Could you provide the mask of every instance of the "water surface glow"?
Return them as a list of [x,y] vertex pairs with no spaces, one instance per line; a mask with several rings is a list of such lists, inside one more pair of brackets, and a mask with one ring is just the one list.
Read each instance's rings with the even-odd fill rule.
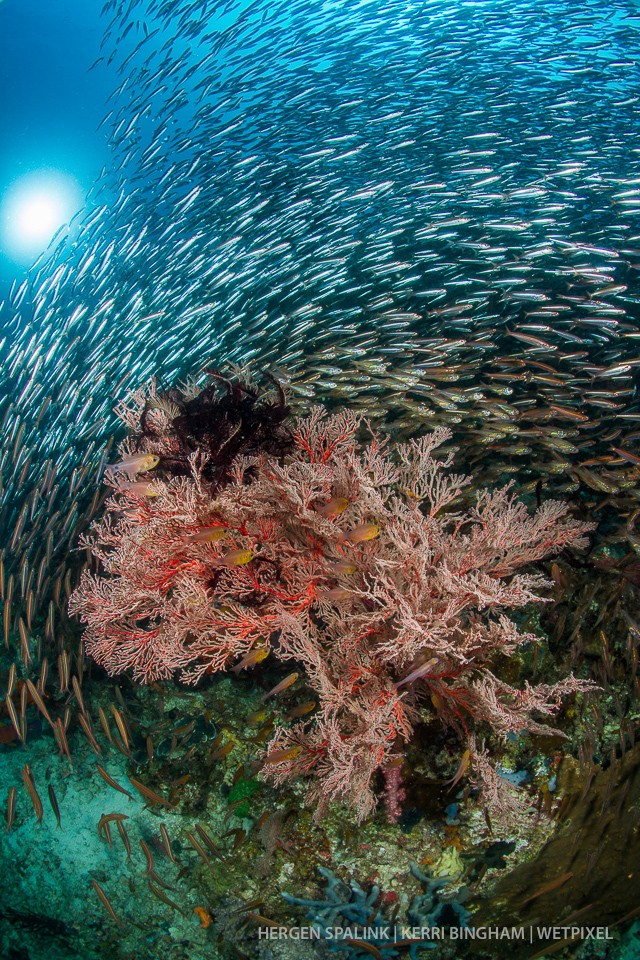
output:
[[0,245],[4,255],[21,264],[29,264],[48,247],[54,237],[81,207],[83,201],[81,188],[74,178],[61,171],[44,169],[36,171],[21,177],[10,184],[2,198],[0,209]]

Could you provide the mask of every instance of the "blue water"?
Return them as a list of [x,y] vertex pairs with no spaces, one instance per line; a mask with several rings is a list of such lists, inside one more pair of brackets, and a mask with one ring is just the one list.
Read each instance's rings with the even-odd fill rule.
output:
[[[16,179],[43,168],[61,170],[75,178],[85,195],[107,161],[106,131],[97,129],[104,116],[106,100],[113,89],[113,77],[103,63],[90,71],[90,67],[99,57],[104,24],[100,14],[101,4],[92,0],[56,0],[55,4],[34,0],[3,0],[0,8],[0,198]],[[28,258],[16,258],[0,246],[0,300],[6,295],[13,280],[22,277],[30,264]]]

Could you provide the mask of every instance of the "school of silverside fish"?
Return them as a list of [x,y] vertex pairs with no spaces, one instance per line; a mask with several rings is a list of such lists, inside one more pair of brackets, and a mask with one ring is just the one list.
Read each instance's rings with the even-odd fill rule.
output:
[[[69,763],[76,743],[96,753],[96,773],[115,791],[132,792],[154,807],[177,806],[176,779],[169,795],[137,759],[125,787],[108,773],[102,755],[111,750],[133,760],[132,739],[145,742],[121,689],[92,713],[94,686],[66,602],[90,558],[74,548],[109,492],[102,486],[105,464],[117,458],[115,405],[154,375],[166,387],[213,365],[250,363],[285,385],[294,410],[316,401],[356,409],[397,438],[449,425],[459,465],[485,486],[513,480],[524,495],[570,499],[576,516],[598,523],[589,555],[553,564],[556,589],[544,624],[561,656],[569,647],[574,664],[588,654],[604,694],[589,705],[580,757],[589,785],[599,757],[624,753],[637,725],[640,550],[640,399],[637,395],[640,360],[640,17],[627,2],[500,0],[484,3],[347,0],[335,5],[307,0],[258,0],[243,6],[211,0],[107,0],[103,49],[94,69],[111,71],[115,85],[104,120],[112,157],[65,236],[1,305],[0,589],[4,634],[0,667],[2,742],[23,751],[22,782],[4,784],[8,828],[27,793],[40,820],[42,803],[30,764],[30,724],[40,715],[53,753]],[[188,835],[192,850],[204,863],[221,854],[216,840],[200,825]],[[151,849],[143,845],[150,888],[158,900],[176,906],[157,875]],[[97,835],[127,834],[121,817],[105,814]],[[95,878],[94,892],[114,924],[123,920]],[[50,801],[67,830],[74,821],[49,787]],[[213,759],[223,760],[230,748],[223,737],[214,739]],[[172,737],[183,746],[195,728],[187,724]],[[171,843],[163,823],[162,850],[173,860]],[[153,759],[153,738],[146,736],[149,766]],[[168,692],[152,691],[161,709]]]

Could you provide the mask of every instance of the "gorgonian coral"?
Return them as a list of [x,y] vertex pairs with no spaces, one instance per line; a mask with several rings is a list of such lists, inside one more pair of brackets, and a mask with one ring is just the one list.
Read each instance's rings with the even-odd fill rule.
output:
[[[69,606],[84,621],[87,652],[113,674],[128,670],[143,683],[177,674],[189,683],[234,665],[258,663],[265,655],[292,662],[318,696],[318,712],[291,727],[278,729],[266,751],[264,772],[278,783],[304,776],[319,817],[330,800],[346,799],[363,819],[375,805],[372,783],[375,771],[396,765],[421,713],[433,711],[466,741],[472,771],[481,772],[487,764],[474,739],[478,731],[491,730],[502,738],[521,731],[550,732],[535,715],[552,715],[565,695],[588,686],[571,675],[558,683],[514,688],[491,669],[497,655],[510,655],[534,636],[522,632],[506,612],[540,599],[544,577],[518,570],[569,545],[582,547],[589,526],[567,516],[567,505],[549,500],[532,515],[508,487],[477,493],[473,507],[461,509],[459,493],[470,479],[449,473],[453,455],[437,456],[450,434],[446,428],[394,447],[348,409],[331,414],[317,407],[290,425],[290,451],[239,453],[227,466],[224,483],[209,480],[207,451],[195,449],[187,453],[188,475],[148,474],[142,482],[116,472],[106,511],[85,541],[101,565],[97,575],[86,572]],[[155,443],[122,446],[123,464],[148,449],[163,458],[170,455],[176,419],[155,400]],[[138,396],[136,407],[122,412],[133,431],[150,412]]]

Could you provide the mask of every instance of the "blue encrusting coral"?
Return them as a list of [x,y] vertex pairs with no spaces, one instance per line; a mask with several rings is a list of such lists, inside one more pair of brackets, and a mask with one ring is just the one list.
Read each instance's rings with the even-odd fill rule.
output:
[[331,950],[346,953],[350,960],[363,960],[372,953],[358,944],[358,940],[376,948],[385,959],[400,956],[401,950],[413,960],[419,960],[422,949],[436,949],[439,941],[423,937],[407,937],[409,929],[425,931],[429,928],[437,928],[441,931],[452,926],[467,927],[471,916],[458,899],[442,898],[440,891],[450,882],[448,877],[432,877],[420,870],[417,864],[411,863],[411,874],[423,885],[423,892],[415,895],[407,911],[407,922],[402,924],[386,915],[378,904],[381,891],[379,885],[373,884],[368,892],[353,878],[348,884],[341,880],[328,868],[319,866],[318,871],[327,881],[322,900],[306,899],[283,893],[283,898],[290,904],[305,908],[314,928],[327,942]]

